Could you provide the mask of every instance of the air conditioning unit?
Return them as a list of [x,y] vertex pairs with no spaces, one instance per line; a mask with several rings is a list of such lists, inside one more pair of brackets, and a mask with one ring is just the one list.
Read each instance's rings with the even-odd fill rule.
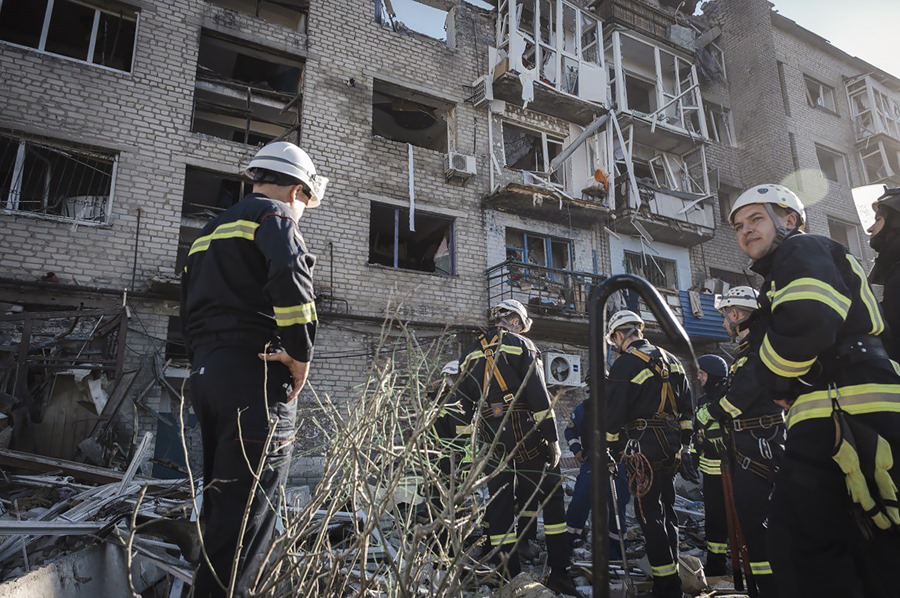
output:
[[483,107],[493,100],[493,93],[492,86],[489,82],[487,75],[483,75],[477,79],[472,83],[473,93],[471,97],[471,101],[474,107],[477,108]]
[[581,386],[581,356],[566,354],[549,352],[544,355],[545,378],[548,386]]
[[453,180],[464,183],[476,174],[476,167],[475,156],[467,155],[460,153],[451,151],[445,156],[444,165],[447,182]]

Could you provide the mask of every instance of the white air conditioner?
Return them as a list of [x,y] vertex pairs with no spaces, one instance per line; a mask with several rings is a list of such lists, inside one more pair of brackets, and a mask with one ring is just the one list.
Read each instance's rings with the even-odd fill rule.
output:
[[472,83],[473,93],[471,97],[472,104],[476,109],[486,105],[494,99],[493,94],[492,85],[489,83],[487,75],[483,75]]
[[445,176],[448,181],[453,180],[459,181],[464,183],[476,174],[476,167],[475,156],[467,155],[452,151],[445,156],[444,162]]
[[581,386],[581,360],[580,356],[576,355],[549,352],[544,356],[545,378],[548,386]]

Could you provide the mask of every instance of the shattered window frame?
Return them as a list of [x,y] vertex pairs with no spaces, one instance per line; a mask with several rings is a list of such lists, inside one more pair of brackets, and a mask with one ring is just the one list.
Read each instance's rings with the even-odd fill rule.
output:
[[[565,138],[543,130],[529,127],[516,122],[501,120],[501,138],[503,146],[504,167],[510,170],[529,173],[541,177],[545,177],[550,168],[550,164],[555,156],[559,154],[565,145]],[[510,156],[507,150],[507,127],[511,127],[533,137],[539,137],[541,141],[540,156],[543,162],[542,170],[530,170],[509,164]],[[560,167],[549,177],[549,182],[562,188],[566,187],[566,168]]]
[[859,258],[863,257],[861,229],[859,225],[831,215],[826,216],[829,233],[829,238],[844,245],[855,257]]
[[[276,140],[299,141],[302,118],[302,83],[304,76],[305,64],[302,58],[281,53],[276,50],[259,46],[243,40],[203,29],[200,38],[200,50],[195,77],[191,132],[245,145],[260,145]],[[262,86],[258,81],[246,80],[215,71],[213,67],[203,64],[205,53],[207,62],[216,60],[223,61],[227,51],[236,56],[230,68],[236,70],[240,61],[251,63],[255,61],[266,63],[272,79],[285,78],[287,90],[277,89],[266,80]]]
[[443,27],[443,37],[436,37],[430,33],[409,25],[410,18],[404,21],[398,13],[392,2],[387,2],[383,0],[375,0],[375,22],[384,28],[396,32],[410,32],[428,39],[446,44],[449,42],[451,23],[447,20],[451,19],[451,11],[439,8],[421,0],[407,0],[407,1],[421,6],[425,12],[432,11],[443,13],[444,18]]
[[[309,0],[208,0],[210,4],[249,15],[275,25],[280,26],[306,34],[307,28],[309,8]],[[282,13],[289,13],[291,18]],[[292,14],[296,12],[296,20]],[[256,6],[251,10],[252,5]]]
[[826,111],[834,114],[838,114],[835,96],[835,89],[831,86],[816,79],[808,75],[804,74],[804,86],[807,104],[809,107]]
[[[47,0],[38,28],[34,27],[32,31],[26,32],[19,28],[4,29],[0,25],[0,43],[11,45],[117,72],[132,73],[137,46],[141,10],[130,5],[109,0],[98,1],[82,0]],[[110,57],[116,59],[116,50],[125,48],[125,53],[118,58],[123,60],[122,67],[109,65],[104,50],[107,46],[108,35],[112,35],[113,45]],[[3,10],[15,10],[12,0],[0,3],[0,23],[16,21],[15,17],[4,19]],[[134,23],[125,33],[126,46],[118,46],[125,23]],[[74,54],[73,46],[69,46],[69,53],[62,53],[67,45],[76,42],[79,50],[83,50],[83,56]],[[117,25],[115,33],[109,34],[110,25]],[[17,0],[23,3],[30,3],[35,0]],[[39,31],[37,40],[30,39]],[[88,38],[83,35],[89,26]],[[75,12],[83,12],[80,19]],[[93,15],[88,15],[87,11],[93,11]],[[61,18],[63,23],[56,25]],[[78,28],[79,21],[83,28]],[[87,46],[82,48],[86,40]]]
[[731,110],[710,102],[704,102],[706,106],[707,127],[710,140],[732,147],[736,146]]
[[[456,218],[415,209],[415,217],[418,230],[429,223],[436,226],[440,224],[445,225],[447,229],[435,228],[432,234],[443,230],[443,236],[430,258],[433,269],[412,266],[415,254],[407,252],[406,256],[400,256],[400,248],[411,240],[411,236],[422,231],[409,231],[409,208],[378,202],[370,202],[369,235],[367,264],[400,271],[415,272],[451,277],[457,275]],[[381,231],[376,225],[376,219],[386,217],[390,211],[393,220],[393,224],[388,243],[379,238]],[[378,247],[387,247],[389,243],[392,251],[390,264],[384,254],[378,252]],[[421,252],[422,258],[426,257],[427,253]],[[440,255],[443,248],[444,254]]]
[[[110,224],[115,192],[118,163],[118,153],[86,146],[53,140],[24,137],[0,132],[0,143],[7,149],[0,149],[0,204],[4,213],[91,226],[105,226]],[[23,186],[30,189],[39,187],[40,197],[23,198]],[[37,203],[41,204],[34,209],[23,209],[23,203]],[[74,177],[67,181],[65,177]]]
[[678,290],[678,260],[660,256],[654,256],[647,253],[624,249],[623,254],[624,268],[626,273],[640,275],[657,288]]
[[[506,259],[512,261],[550,269],[569,271],[574,271],[574,244],[572,239],[540,233],[533,232],[513,227],[505,227],[505,243]],[[555,265],[554,250],[560,247],[564,247],[567,255],[566,266]],[[532,260],[532,241],[537,241],[543,246],[541,255],[543,263]],[[510,238],[521,234],[522,245],[518,246],[514,244],[516,240]]]
[[[850,175],[846,155],[843,153],[818,143],[814,143],[815,151],[819,169],[825,179],[833,183],[851,186]],[[830,176],[833,169],[834,177]],[[833,168],[825,168],[826,165]]]

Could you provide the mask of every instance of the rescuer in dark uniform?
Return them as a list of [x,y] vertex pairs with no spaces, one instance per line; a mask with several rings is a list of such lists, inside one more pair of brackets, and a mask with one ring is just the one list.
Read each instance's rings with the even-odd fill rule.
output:
[[869,243],[872,249],[878,252],[873,269],[869,275],[869,283],[883,285],[882,309],[891,335],[885,339],[886,348],[893,360],[900,361],[900,266],[900,213],[900,188],[889,189],[885,186],[884,193],[872,206],[876,216],[875,222],[867,231],[871,235]]
[[[721,577],[727,575],[727,564],[728,532],[726,522],[725,506],[721,474],[721,460],[720,447],[716,443],[716,438],[722,436],[722,429],[717,421],[712,420],[706,427],[695,421],[695,449],[699,456],[699,469],[702,474],[705,521],[705,532],[707,547],[704,571],[707,577]],[[704,393],[698,400],[698,411],[711,402],[717,402],[725,393],[728,381],[728,366],[724,359],[717,355],[708,354],[698,358],[698,377]]]
[[674,509],[675,496],[674,477],[679,470],[687,480],[700,481],[690,454],[693,408],[690,388],[683,367],[676,357],[643,339],[644,322],[636,313],[623,309],[610,318],[606,340],[621,353],[610,368],[606,389],[607,441],[616,448],[624,445],[624,458],[637,518],[645,537],[647,553],[653,575],[653,595],[662,598],[682,598],[681,584],[678,572],[678,523]]
[[521,497],[537,496],[542,507],[550,573],[544,584],[555,592],[578,596],[568,570],[571,564],[571,546],[566,527],[564,498],[559,464],[561,455],[555,420],[538,350],[524,335],[530,328],[531,322],[524,305],[508,298],[491,309],[492,328],[483,333],[460,361],[461,378],[457,392],[469,418],[477,427],[479,438],[488,446],[490,499],[486,514],[492,547],[499,557],[495,561],[506,569],[505,573],[510,579],[522,570],[516,548],[523,530],[517,530],[514,484],[522,485]]
[[785,453],[775,481],[768,519],[769,555],[780,596],[810,596],[898,596],[897,565],[900,561],[900,516],[896,490],[900,475],[900,378],[881,341],[885,323],[861,265],[842,245],[825,237],[802,233],[806,212],[798,196],[781,185],[761,185],[747,190],[735,201],[730,217],[741,250],[753,260],[752,269],[765,278],[759,296],[760,306],[750,323],[750,336],[761,339],[759,351],[751,355],[735,373],[726,400],[737,407],[772,398],[788,408]]
[[[308,155],[293,143],[275,142],[260,149],[245,171],[253,181],[253,192],[208,223],[190,249],[182,279],[182,322],[191,365],[192,403],[200,425],[203,449],[203,545],[212,568],[202,559],[194,580],[194,597],[226,596],[235,561],[237,565],[235,595],[243,596],[253,587],[263,567],[278,514],[279,497],[288,472],[295,427],[296,398],[305,383],[313,353],[317,322],[312,276],[314,257],[308,253],[297,222],[305,209],[320,205],[328,180],[318,175]],[[262,459],[266,460],[256,487],[253,478]],[[246,522],[242,521],[252,491],[254,496]],[[240,555],[235,555],[242,528],[245,524]]]
[[778,595],[768,554],[766,521],[772,487],[784,452],[785,432],[783,407],[775,403],[772,396],[742,392],[741,384],[755,384],[755,380],[736,375],[750,358],[758,354],[762,341],[760,325],[752,326],[759,303],[757,291],[747,286],[738,286],[730,289],[723,295],[716,297],[716,308],[724,317],[723,323],[731,338],[739,344],[736,357],[731,369],[733,381],[725,395],[701,408],[697,415],[698,424],[711,426],[716,420],[724,430],[722,458],[728,460],[730,475],[723,478],[726,484],[730,478],[731,486],[727,491],[733,496],[737,518],[746,543],[748,562],[744,563],[750,572],[749,587],[756,587],[761,598],[770,598]]

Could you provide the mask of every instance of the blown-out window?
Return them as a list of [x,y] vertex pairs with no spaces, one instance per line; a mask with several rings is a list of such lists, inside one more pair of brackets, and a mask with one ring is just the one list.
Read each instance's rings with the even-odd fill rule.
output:
[[86,147],[45,140],[19,138],[11,135],[0,134],[0,204],[8,212],[35,214],[53,218],[79,222],[101,224],[109,222],[114,189],[116,158],[114,154]]
[[0,5],[0,40],[122,71],[131,72],[136,35],[138,12],[136,8],[111,2],[91,2],[68,0],[1,0]]
[[413,227],[411,226],[409,209],[372,202],[370,220],[369,255],[368,263],[393,268],[452,275],[455,269],[454,219],[415,211]]

